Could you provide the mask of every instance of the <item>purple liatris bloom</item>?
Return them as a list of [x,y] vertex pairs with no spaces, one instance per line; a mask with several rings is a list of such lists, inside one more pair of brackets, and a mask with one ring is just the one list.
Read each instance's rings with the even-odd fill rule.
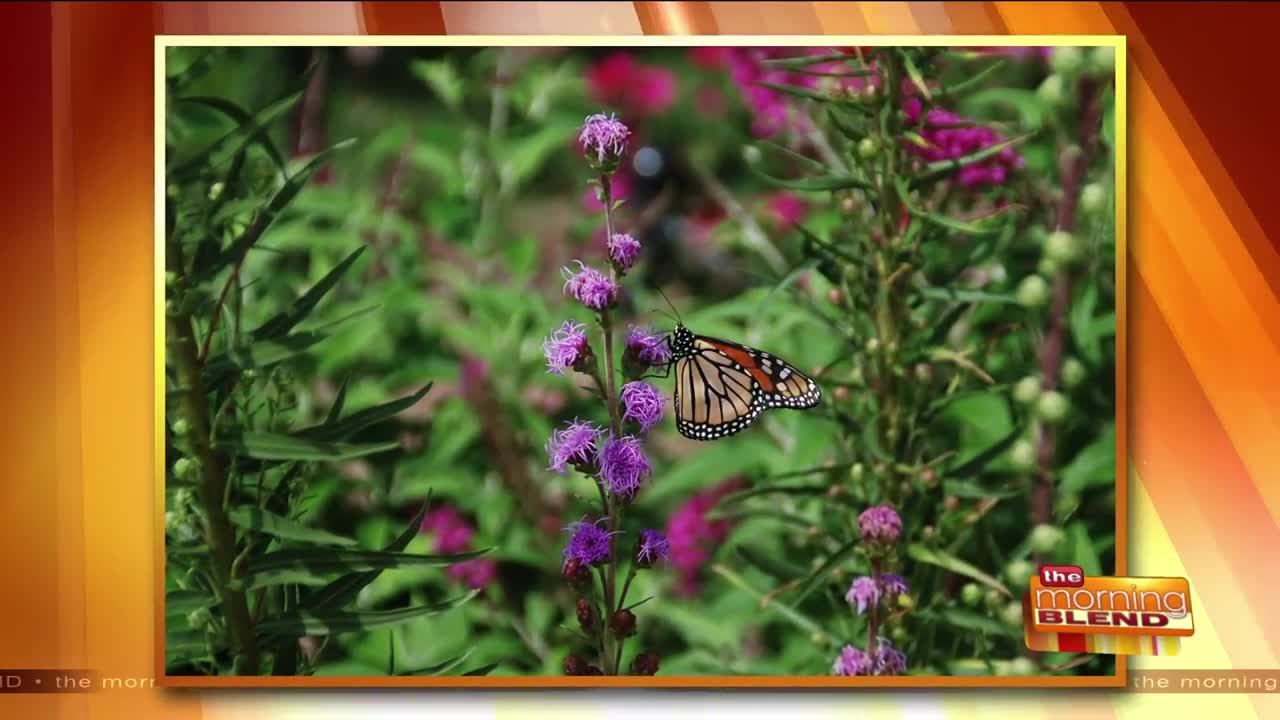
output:
[[652,470],[643,452],[641,440],[633,436],[610,437],[605,442],[600,454],[600,477],[610,493],[616,497],[629,499],[633,497]]
[[910,592],[909,584],[904,578],[898,575],[885,573],[880,575],[880,589],[884,596],[890,596],[903,595]]
[[851,645],[845,645],[833,664],[832,674],[838,676],[854,676],[870,674],[873,667],[873,662],[863,651]]
[[632,420],[639,424],[642,430],[646,432],[659,423],[663,415],[664,405],[664,398],[656,387],[648,383],[639,381],[634,381],[624,385],[620,393],[624,411],[622,420]]
[[608,240],[607,244],[610,258],[619,271],[626,271],[634,265],[639,255],[641,247],[640,242],[631,235],[624,233],[614,233]]
[[649,567],[659,560],[665,560],[669,557],[671,550],[671,544],[665,536],[657,530],[645,529],[640,534],[640,539],[636,551],[635,562],[638,567]]
[[852,583],[845,597],[848,602],[856,607],[859,614],[865,613],[869,607],[873,606],[879,602],[881,595],[881,589],[871,577],[863,576],[855,579]]
[[546,450],[550,461],[549,470],[564,473],[570,465],[581,469],[593,465],[597,457],[597,443],[604,431],[591,423],[575,420],[564,428],[553,432],[546,445]]
[[639,364],[649,366],[665,366],[670,362],[671,354],[664,334],[651,332],[647,329],[633,326],[626,338],[626,355]]
[[899,675],[906,672],[906,657],[902,652],[892,647],[888,640],[879,637],[875,657],[872,669],[875,675]]
[[575,561],[583,566],[591,566],[596,565],[608,559],[611,552],[612,534],[600,526],[600,521],[593,523],[581,521],[569,526],[570,538],[564,550],[564,562]]
[[883,504],[868,509],[861,513],[858,519],[862,540],[870,542],[880,542],[891,543],[897,541],[902,531],[902,524],[900,516],[892,506]]
[[597,270],[586,265],[578,260],[579,270],[575,273],[568,268],[564,268],[566,279],[564,290],[588,308],[599,311],[607,308],[615,303],[618,293],[618,286],[609,277]]
[[564,374],[565,370],[581,365],[592,355],[584,325],[573,321],[566,321],[563,325],[552,333],[542,344],[549,372],[558,375]]
[[630,129],[613,115],[606,116],[598,113],[587,117],[580,131],[579,140],[585,155],[592,164],[601,168],[613,169],[624,153],[630,133]]

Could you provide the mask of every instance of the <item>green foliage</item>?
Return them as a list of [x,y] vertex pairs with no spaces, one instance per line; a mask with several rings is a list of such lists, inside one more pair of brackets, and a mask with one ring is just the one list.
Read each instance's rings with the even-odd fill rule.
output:
[[[866,48],[861,59],[817,48],[761,61],[792,79],[764,84],[806,129],[753,138],[751,112],[725,70],[694,63],[683,48],[634,49],[636,61],[672,72],[677,92],[664,110],[637,112],[631,95],[595,97],[586,71],[612,53],[604,49],[381,48],[372,60],[341,48],[172,48],[166,66],[166,665],[171,674],[556,676],[583,638],[562,573],[563,528],[599,499],[589,480],[547,472],[546,438],[566,420],[599,416],[600,400],[584,374],[548,375],[541,341],[566,319],[587,322],[589,313],[566,302],[560,268],[577,256],[603,267],[601,210],[584,206],[587,172],[574,143],[583,116],[615,111],[662,161],[652,176],[623,167],[631,188],[612,213],[644,243],[644,260],[628,278],[619,316],[668,329],[666,295],[691,329],[773,352],[815,378],[824,396],[814,411],[768,411],[747,432],[706,444],[683,440],[669,417],[645,439],[654,477],[626,511],[627,530],[666,527],[694,496],[735,480],[701,519],[720,533],[699,548],[707,558],[687,573],[675,564],[638,574],[628,598],[646,601],[621,669],[644,647],[661,656],[660,674],[826,675],[843,644],[865,647],[870,622],[844,599],[853,578],[874,572],[856,517],[869,506],[890,502],[903,518],[903,539],[879,563],[911,584],[908,599],[882,609],[875,631],[907,655],[909,674],[1026,672],[1020,629],[1003,617],[1017,590],[1006,583],[1009,564],[1058,561],[1105,573],[1115,566],[1115,90],[1091,68],[936,48]],[[1002,140],[937,161],[922,158],[933,134],[901,113],[905,94],[999,132]],[[1013,150],[1026,162],[1003,182],[970,187],[957,179]],[[1110,661],[1045,657],[1030,673],[1109,673]],[[1095,132],[1081,177],[1064,183],[1061,161]],[[1044,524],[1059,532],[1051,549],[1034,552],[1031,531]],[[1082,195],[1072,228],[1061,228],[1061,199]],[[452,542],[434,524],[453,511],[465,527]],[[798,200],[799,218],[783,221],[773,206]],[[844,86],[892,72],[873,92]],[[465,572],[486,566],[493,575],[472,587]],[[1039,401],[1053,391],[1064,400],[1046,414]]]

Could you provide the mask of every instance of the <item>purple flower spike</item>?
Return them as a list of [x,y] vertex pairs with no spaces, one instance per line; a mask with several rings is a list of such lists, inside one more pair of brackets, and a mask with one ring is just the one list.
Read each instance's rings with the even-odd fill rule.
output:
[[594,114],[587,117],[580,132],[579,141],[588,160],[598,168],[610,170],[614,169],[624,153],[630,133],[630,129],[613,115]]
[[870,658],[861,650],[851,645],[845,645],[833,664],[832,674],[838,676],[854,676],[870,674],[873,664]]
[[549,373],[563,375],[567,369],[575,367],[584,362],[592,355],[584,325],[573,321],[566,321],[560,328],[556,330],[544,341],[543,346]]
[[892,647],[887,639],[882,638],[878,639],[878,646],[873,667],[874,675],[899,675],[906,672],[906,657],[902,652]]
[[550,464],[549,469],[556,472],[565,473],[568,467],[586,468],[594,464],[597,457],[597,443],[604,431],[591,423],[575,420],[564,428],[553,432],[546,445],[546,449]]
[[639,544],[636,553],[635,562],[638,567],[649,567],[659,560],[665,560],[669,557],[671,550],[671,544],[663,534],[654,529],[646,529],[641,532]]
[[567,279],[563,289],[588,308],[599,311],[612,306],[617,299],[618,287],[609,277],[597,270],[587,266],[581,260],[577,261],[579,269],[576,273],[567,268],[563,268]]
[[664,399],[657,387],[645,382],[635,381],[625,384],[620,393],[624,409],[623,420],[632,420],[638,423],[643,431],[647,432],[661,421],[664,408]]
[[881,589],[871,577],[864,576],[854,579],[845,597],[848,602],[856,607],[859,614],[865,613],[869,607],[876,605],[879,601],[881,596]]
[[575,561],[584,566],[591,566],[596,565],[608,559],[611,552],[612,535],[601,527],[598,520],[596,523],[580,522],[575,523],[568,528],[571,535],[564,551],[564,562]]
[[626,354],[632,359],[642,365],[655,367],[668,365],[671,359],[671,353],[664,334],[651,332],[647,329],[633,326],[626,338]]
[[604,444],[600,454],[600,477],[613,496],[631,500],[651,471],[650,463],[643,453],[641,440],[633,436],[624,436],[620,438],[611,436]]
[[641,243],[629,234],[621,233],[614,233],[608,240],[608,250],[610,258],[620,271],[629,270],[635,263],[638,258],[641,248]]
[[878,542],[891,543],[897,541],[902,531],[902,524],[900,516],[892,506],[885,504],[866,509],[858,518],[862,539],[868,542]]
[[902,577],[898,575],[888,573],[880,575],[880,590],[886,596],[891,596],[908,594],[910,590],[908,582]]

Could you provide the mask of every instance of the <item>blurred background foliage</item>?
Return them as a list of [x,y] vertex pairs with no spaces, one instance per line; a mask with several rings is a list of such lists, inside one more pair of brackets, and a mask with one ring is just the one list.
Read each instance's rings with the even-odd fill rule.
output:
[[[167,74],[183,78],[180,96],[219,98],[253,116],[300,92],[245,155],[245,173],[260,194],[224,204],[212,219],[232,235],[246,227],[283,166],[290,172],[333,143],[355,141],[335,151],[243,260],[237,310],[245,328],[263,324],[364,248],[300,329],[324,329],[327,339],[281,366],[297,398],[286,414],[294,425],[320,422],[345,385],[345,408],[364,408],[395,400],[433,382],[430,393],[392,419],[361,429],[357,442],[395,442],[396,450],[314,466],[289,516],[301,524],[351,537],[369,550],[387,546],[428,498],[439,524],[426,524],[405,551],[428,553],[492,547],[494,566],[473,576],[432,567],[388,569],[360,593],[357,607],[383,610],[450,596],[472,583],[481,595],[454,610],[383,628],[299,641],[318,675],[374,675],[428,668],[447,673],[484,666],[495,675],[559,674],[574,635],[573,595],[559,578],[564,529],[596,494],[584,478],[548,473],[542,447],[553,428],[593,407],[583,379],[547,374],[541,342],[564,318],[588,319],[563,296],[561,268],[575,258],[604,258],[603,223],[575,137],[586,114],[615,111],[635,132],[619,187],[621,227],[642,241],[644,253],[622,314],[670,330],[662,288],[692,330],[770,350],[817,376],[828,402],[812,413],[774,412],[738,436],[703,445],[681,438],[670,420],[648,440],[657,471],[631,512],[688,544],[681,565],[639,575],[633,597],[647,597],[642,644],[662,656],[661,674],[825,675],[840,644],[859,641],[857,620],[843,596],[858,560],[819,566],[835,541],[821,526],[826,485],[849,485],[859,501],[859,455],[837,438],[838,411],[857,413],[863,388],[836,322],[845,301],[804,238],[833,239],[842,227],[873,222],[850,192],[779,187],[765,177],[803,177],[853,151],[805,129],[766,127],[734,67],[705,49],[667,48],[171,48]],[[1033,552],[1029,450],[1033,409],[1016,402],[1015,384],[1035,374],[1043,321],[1018,294],[1023,278],[1045,272],[1043,208],[1060,200],[1059,153],[1077,130],[1059,119],[1071,104],[1049,78],[1062,74],[1045,52],[968,53],[938,64],[936,82],[947,87],[993,65],[951,108],[1020,142],[1025,167],[994,187],[951,188],[966,198],[958,212],[1012,204],[1024,209],[979,258],[954,243],[923,248],[927,268],[947,272],[936,309],[948,318],[937,345],[960,352],[978,373],[956,373],[930,432],[958,458],[981,460],[967,477],[928,476],[902,510],[907,534],[936,555],[906,559],[916,607],[892,631],[915,673],[1013,673],[1022,654],[1020,618],[1012,619],[1006,602]],[[1043,555],[1097,572],[1114,568],[1114,221],[1111,216],[1110,109],[1093,178],[1107,194],[1077,229],[1090,251],[1067,318],[1069,353],[1082,365],[1060,433],[1053,528],[1062,534]],[[206,104],[176,102],[171,88],[166,131],[171,158],[208,145],[238,124],[227,112]],[[808,495],[782,494],[765,504],[719,503],[729,492],[805,479]],[[1110,660],[1062,656],[1041,663],[1052,672],[1110,672]],[[822,132],[830,129],[820,104],[789,96],[775,100]]]

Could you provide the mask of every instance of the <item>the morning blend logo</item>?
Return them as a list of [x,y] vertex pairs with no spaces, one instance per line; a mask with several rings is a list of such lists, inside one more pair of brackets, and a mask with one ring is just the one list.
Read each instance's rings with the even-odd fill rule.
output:
[[1028,649],[1042,651],[1139,655],[1174,655],[1179,652],[1180,638],[1194,633],[1189,582],[1182,578],[1087,577],[1079,566],[1042,566],[1030,580],[1029,590],[1023,597],[1025,639]]

